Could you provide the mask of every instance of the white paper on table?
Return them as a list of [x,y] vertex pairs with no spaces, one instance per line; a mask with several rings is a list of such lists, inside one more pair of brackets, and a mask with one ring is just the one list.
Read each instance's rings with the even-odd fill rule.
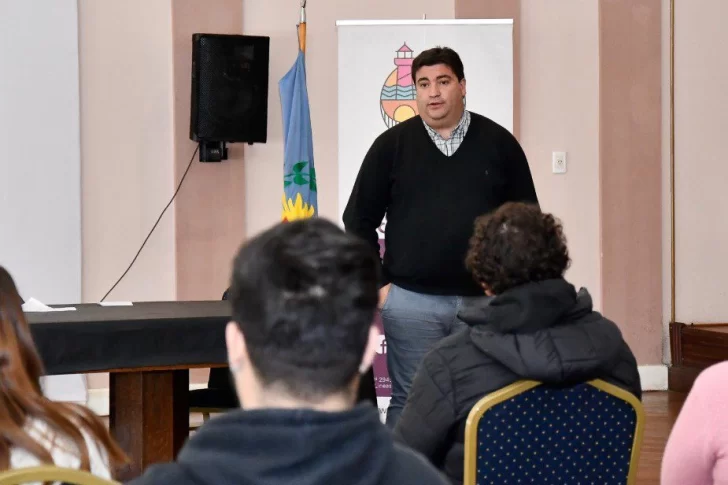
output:
[[23,312],[45,312],[68,311],[74,311],[77,309],[74,307],[64,307],[54,308],[44,304],[38,300],[32,297],[22,305]]
[[118,301],[114,302],[99,302],[98,304],[101,306],[109,306],[107,307],[116,306],[133,306],[133,303],[130,301]]
[[40,379],[44,396],[53,401],[68,402],[72,402],[83,405],[87,405],[88,397],[86,375],[82,374],[73,374],[71,375],[62,375],[42,376]]

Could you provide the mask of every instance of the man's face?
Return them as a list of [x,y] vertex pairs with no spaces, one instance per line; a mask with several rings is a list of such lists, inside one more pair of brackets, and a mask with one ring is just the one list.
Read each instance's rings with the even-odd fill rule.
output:
[[464,109],[464,98],[466,94],[466,88],[465,79],[458,81],[457,77],[450,67],[444,64],[438,64],[431,66],[423,66],[416,72],[416,98],[419,114],[427,124],[434,128],[455,126],[461,117]]

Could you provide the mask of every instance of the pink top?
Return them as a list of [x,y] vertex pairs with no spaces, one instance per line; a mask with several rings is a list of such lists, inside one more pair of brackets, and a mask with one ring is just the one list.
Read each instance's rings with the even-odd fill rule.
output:
[[728,362],[723,362],[707,369],[700,374],[686,400],[668,440],[662,463],[661,485],[728,485]]

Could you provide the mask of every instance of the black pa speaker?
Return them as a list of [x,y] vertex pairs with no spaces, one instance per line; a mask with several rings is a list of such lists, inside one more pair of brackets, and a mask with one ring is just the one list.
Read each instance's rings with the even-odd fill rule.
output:
[[208,34],[193,34],[190,138],[201,145],[201,161],[208,147],[220,147],[222,160],[226,158],[224,144],[236,142],[265,143],[267,139],[267,119],[269,72],[269,37],[236,35]]

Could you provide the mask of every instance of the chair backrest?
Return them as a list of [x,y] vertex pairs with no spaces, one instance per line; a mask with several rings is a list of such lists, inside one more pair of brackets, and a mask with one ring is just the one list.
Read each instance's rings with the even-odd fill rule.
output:
[[47,482],[60,483],[72,485],[120,485],[118,482],[106,480],[87,472],[75,469],[63,468],[50,465],[43,465],[34,467],[20,468],[8,470],[0,473],[0,485],[19,485],[33,483],[43,483]]
[[546,485],[560,483],[634,484],[644,425],[644,412],[641,402],[629,392],[600,380],[594,380],[571,387],[556,388],[533,381],[520,381],[484,397],[472,409],[467,420],[465,435],[464,485],[532,483]]

